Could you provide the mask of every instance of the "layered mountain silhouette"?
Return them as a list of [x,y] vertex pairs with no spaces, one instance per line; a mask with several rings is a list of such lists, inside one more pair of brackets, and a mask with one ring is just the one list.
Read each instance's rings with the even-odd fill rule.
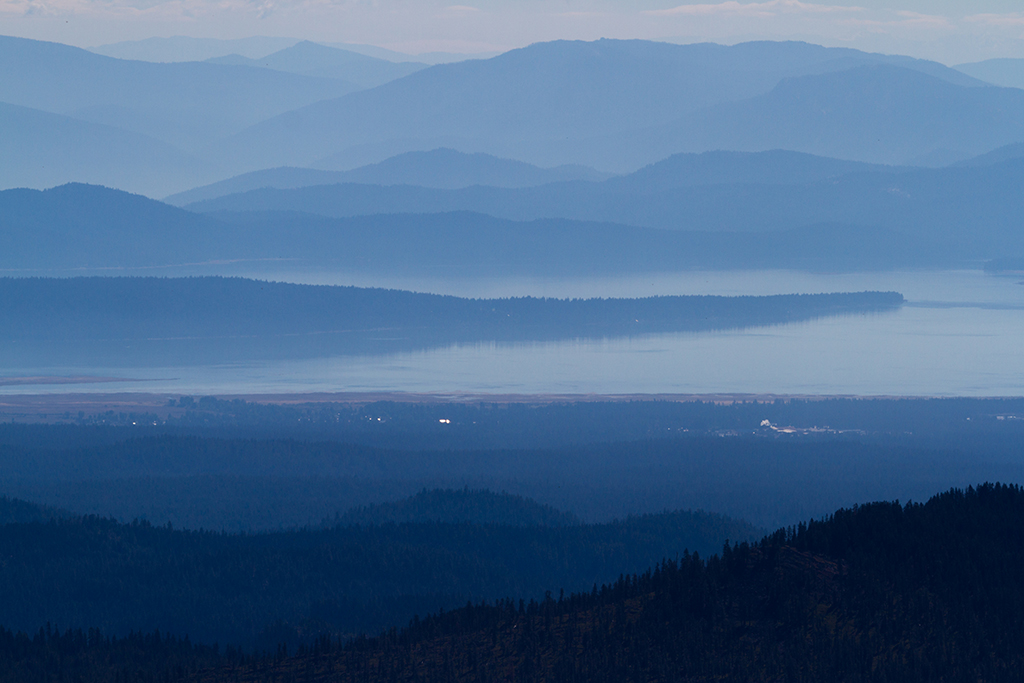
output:
[[204,63],[155,63],[115,59],[65,45],[10,37],[0,37],[0,69],[6,76],[0,84],[0,102],[30,107],[141,133],[193,150],[265,119],[302,106],[357,90],[359,86],[332,78],[317,78],[246,66],[228,66]]
[[967,87],[915,70],[887,65],[859,67],[836,73],[787,79],[767,94],[742,103],[723,105],[682,120],[676,127],[659,130],[655,135],[661,145],[696,151],[714,148],[755,151],[778,148],[877,163],[926,165],[930,155],[947,152],[966,157],[985,152],[995,147],[1024,139],[1024,90]]
[[171,196],[164,201],[179,206],[255,189],[268,188],[285,189],[343,183],[356,183],[374,185],[407,185],[445,189],[454,189],[478,185],[496,187],[529,187],[570,180],[602,180],[609,176],[583,166],[567,165],[551,168],[541,168],[530,164],[479,153],[467,154],[448,149],[438,149],[425,152],[408,152],[378,163],[347,171],[329,171],[314,169],[287,167],[249,173]]
[[[252,59],[259,59],[293,46],[303,41],[297,38],[258,36],[236,39],[198,38],[187,36],[157,37],[106,44],[88,48],[92,52],[118,58],[157,62],[174,62],[201,61],[236,55]],[[465,59],[494,57],[496,53],[466,53],[434,52],[418,53],[414,55],[367,44],[330,42],[318,44],[393,62],[415,62],[423,64],[435,64],[461,61]]]
[[451,190],[403,185],[383,186],[351,183],[287,189],[259,189],[199,202],[184,210],[146,198],[96,186],[68,185],[45,191],[23,190],[0,192],[0,206],[6,219],[0,268],[29,272],[108,269],[173,269],[199,265],[206,274],[240,261],[259,268],[315,266],[399,273],[458,267],[463,272],[584,273],[751,267],[859,269],[916,266],[965,266],[1024,253],[1024,240],[1019,231],[1024,163],[1015,146],[993,153],[998,163],[975,162],[945,169],[904,169],[835,161],[792,153],[682,155],[627,175],[600,182],[571,181],[524,188],[473,187]]
[[[737,243],[784,242],[795,254],[812,255],[813,226],[830,226],[832,236],[855,241],[877,239],[891,245],[900,244],[903,258],[934,263],[950,258],[968,260],[1024,253],[1024,242],[1018,228],[1022,200],[1018,189],[1024,180],[1024,162],[1010,146],[994,154],[999,163],[987,163],[983,157],[974,164],[941,169],[905,169],[836,162],[789,152],[757,154],[717,154],[675,157],[632,174],[600,182],[571,182],[516,189],[478,187],[450,190],[403,186],[382,187],[349,183],[284,190],[260,189],[189,205],[192,210],[207,212],[306,212],[336,218],[393,213],[418,214],[469,211],[514,221],[562,219],[685,232],[694,235],[716,235],[698,252],[712,254],[711,242],[724,250],[705,257],[712,264],[726,253],[738,259],[742,248],[725,248],[726,234]],[[869,253],[848,243],[846,250],[832,255],[858,261]],[[796,234],[810,240],[803,247]],[[749,233],[761,233],[761,237],[751,240]],[[781,171],[771,177],[772,167]]]
[[123,41],[87,48],[92,52],[113,58],[157,62],[187,62],[200,61],[235,54],[251,58],[260,58],[302,42],[297,38],[258,36],[236,39],[202,38],[181,35],[168,37],[154,37],[138,40]]
[[[409,152],[350,171],[335,172],[289,167],[253,172],[170,196],[164,201],[181,206],[264,188],[288,189],[349,183],[365,185],[405,185],[442,189],[458,189],[476,186],[511,188],[532,187],[573,180],[600,181],[610,176],[582,166],[568,165],[544,169],[528,164],[480,153],[469,154],[443,148],[424,152]],[[912,169],[826,158],[782,150],[758,153],[732,152],[681,153],[604,183],[601,191],[650,193],[674,188],[722,184],[801,184],[857,172],[895,173]],[[972,161],[971,165],[985,165],[1013,157],[1015,147],[1009,147]],[[582,186],[572,185],[555,188],[570,194]]]
[[[125,187],[156,195],[170,187],[180,186],[184,178],[215,177],[216,172],[206,162],[184,152],[172,145],[142,134],[39,110],[0,102],[0,156],[4,161],[0,166],[0,187],[49,187],[67,182],[71,178],[88,178],[94,182],[115,187]],[[5,224],[13,217],[8,215],[3,218]]]
[[[352,167],[401,152],[447,146],[464,151],[481,151],[547,165],[582,161],[607,171],[635,167],[661,159],[671,152],[734,147],[715,140],[699,149],[673,148],[674,139],[665,141],[656,155],[616,149],[639,135],[635,131],[679,121],[680,117],[707,108],[766,94],[787,78],[845,71],[862,64],[896,64],[903,70],[926,74],[967,91],[982,83],[935,63],[794,43],[750,43],[729,47],[705,44],[683,46],[649,42],[603,40],[589,43],[560,41],[533,45],[489,59],[435,66],[382,87],[313,105],[261,123],[217,147],[217,151],[252,169],[283,165],[308,165],[331,154],[343,156]],[[925,113],[911,92],[900,105],[908,114]],[[792,96],[783,88],[782,98]]]
[[259,67],[318,78],[331,78],[358,85],[363,88],[371,88],[407,75],[426,67],[425,64],[414,62],[393,62],[368,56],[347,50],[321,45],[306,40],[292,46],[256,59],[235,54],[209,59],[207,63]]
[[[927,239],[899,227],[879,227],[845,221],[808,223],[785,222],[760,232],[655,229],[603,222],[548,219],[513,221],[470,212],[383,214],[335,218],[299,212],[268,211],[193,213],[138,196],[93,186],[69,185],[45,191],[15,190],[0,192],[0,209],[6,217],[6,230],[0,234],[0,269],[21,274],[67,272],[150,274],[217,273],[233,268],[268,272],[306,267],[374,271],[395,274],[455,269],[466,274],[524,273],[563,274],[670,271],[683,269],[756,267],[857,269],[917,265],[962,265],[965,258],[993,258],[983,242],[974,250],[959,249],[963,232],[939,233]],[[1011,233],[998,246],[1002,255],[1021,240]],[[326,186],[325,190],[358,186]]]
[[[148,160],[146,173],[115,176],[81,165],[49,165],[46,176],[31,173],[35,158],[57,158],[60,148],[41,137],[25,136],[6,169],[30,186],[89,181],[158,197],[259,170],[267,173],[224,185],[232,190],[350,181],[379,184],[425,184],[448,188],[474,185],[519,186],[592,177],[578,165],[609,173],[626,173],[682,152],[786,150],[874,164],[936,166],[957,162],[1024,139],[1024,91],[999,88],[934,62],[798,43],[746,43],[733,46],[617,41],[539,43],[494,57],[432,66],[374,58],[352,51],[305,42],[238,44],[249,55],[222,55],[209,62],[159,63],[118,59],[59,44],[5,37],[0,38],[0,66],[8,76],[0,85],[0,102],[123,130],[128,147],[139,133],[176,148],[192,162]],[[287,167],[346,172],[411,152],[431,152],[440,148],[491,156],[561,171],[540,176],[524,167],[495,170],[478,157],[459,171],[454,161],[431,181],[427,172],[401,174],[393,164],[345,177],[301,175]],[[89,132],[61,133],[70,148],[88,147]]]
[[956,69],[968,75],[991,84],[1004,87],[1024,88],[1024,59],[1016,58],[997,58],[979,62],[956,65]]

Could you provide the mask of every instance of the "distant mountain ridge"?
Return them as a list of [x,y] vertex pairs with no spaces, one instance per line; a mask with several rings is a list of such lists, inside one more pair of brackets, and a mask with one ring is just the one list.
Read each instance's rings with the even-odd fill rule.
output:
[[157,195],[190,179],[216,177],[214,167],[174,146],[146,135],[39,110],[0,102],[0,156],[5,160],[0,166],[0,188],[44,188],[62,184],[71,178],[89,177],[93,182]]
[[[0,269],[16,274],[226,274],[312,267],[401,274],[456,267],[466,273],[591,274],[733,268],[819,268],[854,270],[900,267],[965,267],[977,262],[1024,253],[1024,239],[1017,228],[1022,201],[1017,184],[1024,181],[1024,159],[994,165],[909,172],[884,171],[847,174],[808,184],[683,186],[644,193],[625,181],[619,193],[601,183],[573,182],[516,190],[493,188],[447,191],[401,186],[342,185],[254,192],[211,200],[208,213],[195,213],[142,197],[95,186],[67,185],[45,191],[13,190],[0,192],[0,211],[6,226],[0,233]],[[533,215],[612,216],[623,224],[554,217],[514,221],[493,214],[527,219]],[[294,205],[325,214],[346,212],[358,215],[338,218],[286,210]],[[493,215],[449,208],[467,205]],[[378,214],[389,209],[429,213]],[[671,186],[673,172],[660,181]],[[641,227],[646,221],[665,228]]]
[[196,151],[216,139],[295,108],[357,90],[357,86],[334,79],[315,78],[265,69],[198,63],[154,63],[114,59],[62,44],[0,36],[0,69],[7,75],[0,83],[0,101],[30,107],[141,133]]
[[[156,62],[174,62],[203,61],[236,54],[252,59],[258,59],[303,42],[298,38],[256,36],[239,39],[196,38],[185,36],[172,36],[167,38],[157,37],[140,40],[126,41],[89,47],[89,51],[116,58]],[[446,63],[471,58],[490,58],[494,53],[459,53],[433,52],[414,54],[403,53],[368,44],[330,42],[323,45],[397,63],[406,62],[416,62],[428,64]]]
[[[0,101],[72,118],[147,136],[184,151],[191,163],[149,158],[145,182],[129,171],[114,177],[80,163],[47,165],[46,183],[92,182],[162,197],[249,172],[262,172],[277,185],[297,182],[273,176],[285,167],[343,170],[365,167],[405,153],[447,149],[568,171],[561,180],[588,178],[578,165],[618,175],[657,162],[670,154],[728,150],[754,152],[779,149],[875,164],[941,166],[1024,140],[1024,90],[995,87],[934,62],[797,43],[754,42],[731,46],[606,40],[540,43],[492,57],[429,66],[380,59],[314,43],[251,42],[245,50],[283,46],[256,58],[221,56],[214,60],[232,64],[189,62],[160,63],[117,59],[54,43],[0,36],[0,69],[10,76],[0,83]],[[59,158],[61,147],[44,136],[31,137],[5,167],[10,175],[32,177],[34,156]],[[62,133],[71,149],[90,147],[90,132],[84,128]],[[472,179],[450,175],[445,187],[473,184]],[[522,186],[538,179],[505,180],[498,184]]]
[[238,54],[251,58],[259,58],[297,44],[301,40],[297,38],[259,36],[237,39],[198,38],[181,35],[168,37],[155,37],[139,40],[124,41],[96,46],[87,49],[92,52],[113,58],[155,62],[182,62],[201,61],[232,54]]
[[[215,149],[253,170],[280,165],[308,165],[332,153],[346,156],[351,167],[381,160],[380,150],[388,149],[387,157],[405,151],[449,146],[464,152],[484,152],[545,165],[582,162],[603,170],[619,171],[663,158],[666,152],[703,150],[662,145],[654,157],[648,148],[630,152],[629,143],[646,128],[668,125],[691,112],[766,94],[787,78],[841,73],[860,64],[897,64],[896,70],[925,75],[964,91],[983,85],[963,74],[934,63],[791,43],[748,43],[730,47],[703,44],[682,46],[648,42],[603,40],[590,43],[574,42],[540,43],[493,58],[432,67],[379,88],[320,103],[266,121],[218,145]],[[704,149],[737,148],[717,143]]]
[[1016,58],[996,58],[979,62],[956,65],[954,68],[974,78],[1002,87],[1024,88],[1024,59]]
[[926,73],[889,65],[870,65],[830,74],[785,79],[772,91],[739,105],[726,104],[684,119],[670,134],[676,138],[675,146],[707,146],[749,151],[777,148],[874,163],[913,164],[917,159],[945,145],[970,157],[1011,142],[1024,141],[1024,90],[986,87],[966,87]]
[[265,68],[317,78],[331,78],[354,84],[362,88],[371,88],[410,74],[428,66],[417,62],[393,62],[368,56],[347,50],[322,45],[302,40],[294,45],[260,58],[249,58],[238,55],[231,55],[204,60],[210,63]]
[[[957,241],[957,230],[922,240],[919,234],[897,227],[874,227],[839,221],[814,222],[814,208],[822,202],[801,185],[750,215],[742,205],[735,207],[729,219],[744,221],[725,231],[660,230],[610,223],[550,219],[516,222],[467,211],[426,214],[389,214],[334,218],[288,211],[216,212],[201,215],[142,197],[94,186],[68,185],[45,191],[15,190],[0,192],[0,214],[6,217],[6,230],[0,233],[0,268],[17,275],[144,274],[223,274],[311,267],[397,274],[435,272],[437,268],[457,268],[465,274],[597,274],[729,268],[790,268],[869,269],[908,266],[962,266],[968,257],[989,258],[986,245],[966,250]],[[1002,223],[1013,220],[1013,212],[994,215],[993,234],[1004,253],[1016,249],[1012,230],[1004,233]],[[325,193],[323,201],[335,202],[339,188],[376,191],[382,201],[395,196],[386,189],[369,186],[330,186],[302,191]],[[677,201],[658,204],[656,195],[636,195],[634,201],[676,212],[676,221],[681,220]],[[709,186],[710,198],[735,202],[736,186]],[[780,190],[751,186],[746,189],[754,206]],[[940,202],[933,211],[940,225],[959,226]],[[856,208],[866,198],[864,189],[853,187],[847,200]],[[810,204],[802,215],[782,218],[793,202]],[[431,189],[403,188],[430,198]],[[1006,177],[1005,191],[1012,189],[1013,176]],[[685,220],[707,220],[699,212]],[[942,187],[951,202],[958,195]],[[884,203],[886,211],[900,207]]]
[[[1019,188],[1024,181],[1024,160],[1009,147],[993,158],[1007,160],[937,169],[904,169],[893,167],[845,166],[791,153],[777,153],[769,156],[717,155],[723,171],[703,175],[698,169],[705,164],[702,157],[679,157],[636,173],[599,183],[575,182],[516,189],[475,187],[455,190],[440,190],[402,186],[384,187],[348,184],[281,190],[256,190],[189,205],[188,209],[203,212],[305,212],[338,218],[394,212],[423,213],[469,211],[515,221],[560,220],[589,222],[605,221],[624,226],[680,231],[695,235],[761,233],[766,241],[793,231],[805,231],[816,225],[853,226],[848,236],[889,234],[905,244],[900,250],[906,258],[985,260],[1010,252],[1024,254],[1024,238],[1017,227],[1024,204]],[[698,177],[725,179],[732,165],[735,175],[760,182],[686,185]],[[793,173],[779,172],[778,180],[803,176],[809,181],[784,184],[770,182],[772,163],[784,168],[786,159]],[[715,260],[736,249],[724,249],[709,257]],[[797,253],[812,253],[796,243]]]
[[409,185],[442,189],[457,189],[476,185],[513,188],[535,186],[571,180],[602,180],[609,176],[582,166],[563,166],[552,168],[541,168],[522,162],[499,158],[484,154],[469,154],[441,148],[425,152],[408,152],[378,163],[347,171],[334,171],[300,168],[284,168],[253,172],[167,197],[163,200],[177,207],[240,192],[263,188],[290,189],[320,185],[355,183],[375,185]]
[[605,187],[618,191],[629,190],[646,194],[684,187],[721,184],[740,185],[756,184],[769,185],[793,185],[810,183],[849,174],[872,172],[895,173],[913,170],[908,167],[899,167],[845,160],[780,149],[774,149],[761,152],[711,151],[700,153],[678,153],[643,167],[635,172],[607,180]]

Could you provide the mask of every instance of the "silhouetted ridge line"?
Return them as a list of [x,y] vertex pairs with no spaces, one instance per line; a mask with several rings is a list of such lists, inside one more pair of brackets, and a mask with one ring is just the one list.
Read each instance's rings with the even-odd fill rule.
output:
[[[939,494],[923,504],[873,503],[840,510],[825,519],[780,530],[756,543],[726,544],[721,554],[707,559],[688,553],[589,592],[535,601],[483,603],[413,621],[409,627],[343,645],[326,641],[261,671],[264,676],[293,676],[296,680],[377,681],[605,680],[609,681],[874,680],[928,681],[941,680],[1015,681],[1024,662],[1024,593],[1017,573],[1024,556],[1024,539],[1018,531],[1024,519],[1024,492],[1016,485],[989,484]],[[256,668],[217,680],[250,680]],[[212,680],[212,672],[197,679]]]
[[0,624],[30,632],[49,621],[73,628],[95,628],[115,637],[152,628],[205,643],[227,643],[249,649],[308,643],[320,634],[345,638],[407,622],[415,615],[459,607],[467,600],[493,599],[506,595],[540,596],[553,584],[573,591],[609,581],[623,571],[639,571],[666,555],[676,555],[681,547],[707,550],[732,537],[755,538],[760,531],[748,523],[702,512],[676,511],[606,523],[553,526],[430,521],[364,526],[339,526],[250,534],[178,529],[137,519],[128,524],[94,515],[0,524],[0,539],[6,558],[0,569],[0,585],[11,587],[0,606]]

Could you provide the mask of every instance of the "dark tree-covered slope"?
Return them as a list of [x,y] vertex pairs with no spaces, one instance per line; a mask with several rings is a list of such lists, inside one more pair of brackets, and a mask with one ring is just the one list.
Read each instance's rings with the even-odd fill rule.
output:
[[244,663],[245,659],[231,647],[222,653],[216,646],[195,645],[188,639],[165,635],[157,631],[133,633],[121,638],[107,636],[97,629],[59,629],[48,624],[31,634],[12,631],[0,626],[0,683],[146,683],[178,681],[194,676],[199,670]]
[[0,525],[19,523],[37,522],[75,516],[68,512],[51,507],[34,504],[15,498],[0,495]]
[[0,629],[0,681],[220,681],[224,682],[391,681],[523,681],[693,682],[712,681],[986,681],[1017,681],[1024,662],[1024,598],[1019,569],[1024,557],[1024,491],[1016,485],[987,484],[940,494],[925,503],[873,503],[842,509],[823,519],[781,529],[758,542],[726,545],[722,553],[706,559],[688,552],[597,588],[537,601],[508,599],[478,603],[413,621],[406,628],[344,643],[325,635],[291,653],[282,643],[263,654],[243,656],[152,633],[113,640],[97,629],[62,631],[44,627],[31,636]]
[[[413,616],[474,601],[512,596],[540,597],[550,587],[580,590],[612,580],[622,571],[639,571],[664,557],[675,557],[688,548],[708,551],[729,538],[755,538],[759,531],[749,524],[702,512],[676,512],[634,517],[607,524],[550,526],[428,522],[354,526],[338,526],[252,535],[180,530],[138,521],[126,524],[93,516],[45,519],[47,511],[36,510],[37,520],[0,524],[0,596],[0,624],[31,633],[48,623],[74,628],[100,628],[105,634],[119,636],[157,629],[198,642],[274,648],[278,641],[307,642],[322,634],[343,638],[407,622]],[[458,505],[459,492],[435,495],[437,508]],[[523,507],[522,501],[500,514],[508,518]]]
[[1016,681],[1024,664],[1024,588],[1019,575],[1024,556],[1024,492],[1018,486],[988,485],[943,493],[924,503],[873,503],[839,511],[825,519],[778,531],[759,543],[733,546],[707,561],[690,554],[591,592],[526,605],[510,601],[465,607],[331,652],[306,652],[268,667],[210,671],[198,680],[249,681],[279,680],[386,681],[838,681]]

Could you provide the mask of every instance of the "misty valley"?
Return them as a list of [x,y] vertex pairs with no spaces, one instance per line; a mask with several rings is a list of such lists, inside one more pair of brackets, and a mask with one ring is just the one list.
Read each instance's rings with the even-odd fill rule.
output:
[[[409,683],[1017,681],[1024,666],[1024,352],[1024,58],[956,63],[799,41],[549,40],[474,54],[262,36],[153,38],[85,47],[0,35],[0,683]],[[859,13],[866,8],[770,2],[649,10],[654,17],[720,11]]]

